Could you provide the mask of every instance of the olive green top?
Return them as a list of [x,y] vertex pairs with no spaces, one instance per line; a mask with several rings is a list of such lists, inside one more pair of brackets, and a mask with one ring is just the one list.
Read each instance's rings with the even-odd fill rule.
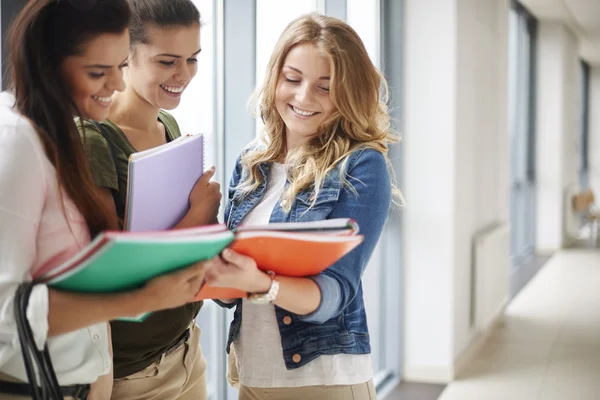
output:
[[[141,370],[159,360],[160,356],[183,334],[202,307],[202,301],[174,309],[152,313],[144,322],[111,321],[114,362],[114,379],[125,377]],[[98,185],[112,190],[118,216],[121,224],[125,213],[129,156],[137,151],[131,144],[122,130],[109,120],[100,123],[104,131],[101,133],[91,121],[84,121],[86,151],[94,181]],[[164,111],[160,111],[158,119],[165,127],[167,141],[173,140],[181,135],[177,122],[171,115]]]

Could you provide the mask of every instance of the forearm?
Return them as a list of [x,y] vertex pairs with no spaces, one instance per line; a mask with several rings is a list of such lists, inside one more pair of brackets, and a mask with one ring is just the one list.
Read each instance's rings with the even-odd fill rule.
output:
[[212,220],[207,220],[204,216],[197,212],[190,210],[179,222],[173,229],[180,229],[191,228],[204,225],[216,224],[219,222],[216,218]]
[[121,294],[77,294],[58,291],[48,288],[48,336],[52,337],[74,331],[97,323],[109,321],[119,317],[136,315],[147,311],[135,291]]
[[190,228],[196,226],[196,222],[195,224],[196,219],[192,212],[190,210],[179,222],[179,223],[174,226],[173,229],[181,229]]
[[[274,304],[281,308],[298,315],[306,315],[312,313],[319,307],[321,300],[321,292],[318,286],[313,280],[306,278],[289,277],[279,276],[276,278],[279,282],[279,290]],[[271,279],[268,274],[260,271],[261,276],[257,281],[256,287],[254,290],[255,293],[264,293],[268,291],[271,284]]]

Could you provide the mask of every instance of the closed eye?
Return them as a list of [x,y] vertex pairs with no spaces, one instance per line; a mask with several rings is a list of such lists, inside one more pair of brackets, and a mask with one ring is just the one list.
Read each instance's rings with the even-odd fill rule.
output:
[[171,66],[175,65],[175,61],[158,61],[162,64],[166,66]]

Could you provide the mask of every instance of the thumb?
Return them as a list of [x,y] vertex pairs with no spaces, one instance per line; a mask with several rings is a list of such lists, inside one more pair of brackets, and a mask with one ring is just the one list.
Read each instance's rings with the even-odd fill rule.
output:
[[209,181],[211,180],[215,173],[215,166],[211,166],[207,171],[205,171],[203,175],[199,178],[198,183],[202,183],[206,185],[208,185]]
[[243,262],[243,261],[245,257],[231,249],[228,248],[224,250],[223,251],[221,255],[224,260],[228,263],[236,265],[238,265]]

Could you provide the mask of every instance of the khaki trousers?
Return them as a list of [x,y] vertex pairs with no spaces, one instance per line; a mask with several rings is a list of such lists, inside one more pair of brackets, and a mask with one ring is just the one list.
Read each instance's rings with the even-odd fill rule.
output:
[[193,322],[189,340],[167,356],[163,355],[161,359],[143,370],[129,376],[115,380],[111,400],[207,400],[206,375],[206,362],[200,346],[200,329]]
[[376,400],[376,392],[372,380],[365,383],[353,385],[317,386],[298,387],[288,388],[252,388],[244,386],[240,386],[239,400],[336,400]]

